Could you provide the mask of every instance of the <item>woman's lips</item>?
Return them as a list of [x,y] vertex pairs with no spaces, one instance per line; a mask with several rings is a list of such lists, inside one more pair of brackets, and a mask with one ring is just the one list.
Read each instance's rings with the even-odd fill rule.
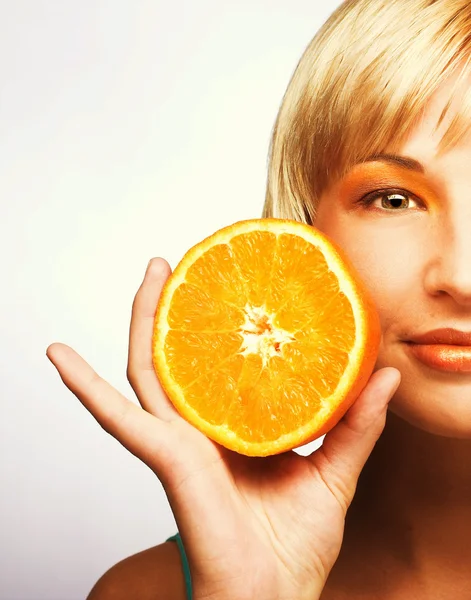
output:
[[428,366],[442,371],[455,372],[471,372],[471,332],[466,332],[452,328],[442,328],[426,332],[412,337],[408,340],[407,345],[414,356],[423,363]]
[[423,363],[428,366],[442,371],[455,372],[471,372],[471,346],[452,345],[440,344],[418,344],[409,342],[407,345],[414,356]]

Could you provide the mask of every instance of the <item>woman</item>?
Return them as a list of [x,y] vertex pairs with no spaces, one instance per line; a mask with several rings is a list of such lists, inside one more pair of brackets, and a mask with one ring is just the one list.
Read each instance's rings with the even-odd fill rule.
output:
[[[135,298],[131,325],[128,376],[144,410],[138,408],[105,383],[73,350],[56,343],[47,352],[67,385],[106,429],[154,470],[165,487],[184,544],[192,581],[186,592],[178,546],[170,541],[122,561],[105,574],[93,589],[88,599],[152,598],[271,599],[321,600],[471,598],[471,365],[471,119],[471,7],[466,0],[348,0],[336,10],[306,50],[290,82],[274,130],[264,215],[302,220],[319,228],[344,248],[371,291],[381,318],[383,336],[375,373],[345,418],[326,436],[322,447],[307,458],[292,452],[265,459],[248,459],[216,446],[179,417],[163,393],[152,370],[149,342],[155,305],[170,268],[163,259],[154,259]],[[387,403],[392,397],[383,434]]]

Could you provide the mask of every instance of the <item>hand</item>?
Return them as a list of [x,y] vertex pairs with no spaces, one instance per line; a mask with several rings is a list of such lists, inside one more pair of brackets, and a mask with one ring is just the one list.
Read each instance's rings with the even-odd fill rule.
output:
[[108,433],[151,468],[163,484],[188,556],[195,600],[209,597],[213,600],[295,600],[319,598],[329,573],[339,553],[342,541],[345,515],[353,497],[359,475],[384,426],[387,403],[399,385],[400,375],[396,369],[384,368],[373,374],[364,390],[337,426],[327,434],[321,447],[305,458],[292,451],[265,458],[247,457],[230,451],[210,440],[181,417],[163,392],[153,368],[151,344],[155,309],[162,287],[170,273],[170,266],[162,259],[152,259],[134,301],[132,311],[127,376],[142,408],[128,400],[98,375],[74,350],[63,344],[51,344],[46,354],[56,367],[63,381]]

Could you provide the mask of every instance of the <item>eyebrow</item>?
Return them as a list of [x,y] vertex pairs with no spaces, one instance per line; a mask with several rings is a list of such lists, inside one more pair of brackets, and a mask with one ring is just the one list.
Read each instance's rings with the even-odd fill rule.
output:
[[367,157],[363,162],[369,162],[380,161],[392,163],[400,166],[407,169],[419,172],[424,173],[425,170],[423,165],[418,161],[410,157],[393,154],[384,153],[376,154]]

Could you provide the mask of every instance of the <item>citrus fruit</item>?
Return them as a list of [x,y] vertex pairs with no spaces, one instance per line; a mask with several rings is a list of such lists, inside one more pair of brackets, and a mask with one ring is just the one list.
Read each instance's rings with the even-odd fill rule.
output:
[[292,220],[265,218],[241,221],[219,230],[188,250],[164,285],[156,310],[152,343],[154,367],[164,390],[180,414],[208,437],[227,448],[248,456],[268,456],[295,448],[321,436],[336,424],[366,385],[376,362],[381,333],[378,315],[369,294],[342,250],[332,241],[313,227]]

